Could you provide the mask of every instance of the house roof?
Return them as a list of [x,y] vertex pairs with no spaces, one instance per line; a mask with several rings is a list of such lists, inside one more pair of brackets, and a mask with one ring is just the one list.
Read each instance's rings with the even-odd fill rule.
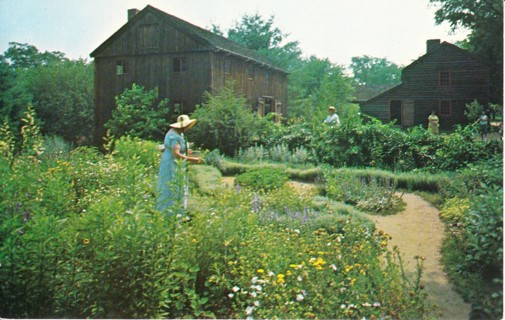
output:
[[210,50],[217,51],[222,51],[229,54],[234,55],[247,60],[251,60],[268,68],[271,68],[284,73],[288,72],[276,66],[271,60],[255,51],[247,48],[235,42],[176,17],[151,6],[148,5],[133,17],[124,25],[91,53],[90,56],[94,57],[100,54],[106,47],[120,36],[134,23],[148,13],[152,13],[158,16],[164,22],[171,25],[181,31],[192,37]]
[[437,46],[435,48],[421,56],[403,69],[403,71],[407,70],[415,66],[420,63],[421,63],[431,55],[436,53],[437,51],[442,50],[443,47],[447,47],[453,50],[459,51],[460,53],[464,54],[472,59],[476,61],[483,62],[481,63],[485,64],[483,61],[468,51],[448,42],[444,41]]
[[[436,47],[423,55],[416,60],[407,66],[402,69],[402,76],[405,71],[410,69],[416,66],[421,63],[425,60],[431,55],[435,54],[444,47],[448,47],[452,49],[452,50],[456,50],[466,55],[472,59],[476,61],[482,62],[483,64],[487,64],[469,52],[453,44],[444,41],[444,42],[440,44]],[[364,101],[365,104],[397,90],[403,86],[403,83],[400,84],[385,91],[374,96],[369,98],[368,100]]]
[[396,85],[388,84],[366,84],[364,85],[355,85],[354,88],[354,102],[363,102],[368,100],[390,89]]

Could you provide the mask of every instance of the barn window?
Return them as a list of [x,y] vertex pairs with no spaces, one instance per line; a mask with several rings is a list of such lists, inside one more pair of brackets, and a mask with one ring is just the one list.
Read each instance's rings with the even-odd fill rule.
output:
[[224,64],[224,70],[225,74],[231,74],[232,72],[232,63],[230,59],[225,59]]
[[439,72],[439,85],[442,86],[450,86],[451,84],[451,76],[450,72],[443,71],[445,72]]
[[441,116],[451,116],[452,112],[452,104],[450,100],[441,100],[440,103],[440,108],[439,106]]
[[175,57],[173,60],[173,71],[179,73],[177,72],[182,72],[186,71],[187,67],[186,66],[186,58],[184,57]]
[[247,70],[247,76],[249,80],[253,80],[254,74],[254,65],[250,64],[252,65],[248,65]]
[[116,65],[116,75],[122,75],[127,74],[129,73],[129,69],[128,62],[127,60],[117,60]]

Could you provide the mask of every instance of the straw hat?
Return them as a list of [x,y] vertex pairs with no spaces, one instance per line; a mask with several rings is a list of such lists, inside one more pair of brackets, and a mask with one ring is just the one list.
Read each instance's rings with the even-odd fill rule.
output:
[[191,128],[195,124],[197,120],[195,119],[191,119],[186,115],[181,115],[177,118],[177,122],[170,124],[170,127],[175,128],[187,128],[187,129]]
[[328,111],[336,111],[336,108],[333,106],[329,106],[328,109]]

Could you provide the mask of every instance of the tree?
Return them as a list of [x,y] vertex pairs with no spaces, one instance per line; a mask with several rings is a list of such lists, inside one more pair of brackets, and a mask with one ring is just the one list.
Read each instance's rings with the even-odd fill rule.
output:
[[428,0],[434,4],[441,5],[435,13],[435,20],[437,24],[448,21],[453,31],[459,28],[465,28],[471,31],[465,43],[470,51],[484,58],[490,64],[492,87],[492,102],[497,102],[503,105],[503,4],[503,0],[460,0],[456,1],[452,0]]
[[21,120],[28,105],[32,104],[37,115],[41,121],[41,132],[46,135],[57,135],[74,142],[91,138],[93,115],[93,65],[83,60],[68,60],[61,52],[41,52],[35,47],[31,45],[12,42],[9,48],[0,59],[0,116],[7,117],[14,132],[18,132],[22,125]]
[[274,18],[273,14],[267,21],[257,13],[252,15],[244,15],[239,22],[235,22],[235,25],[226,32],[222,31],[219,26],[213,25],[211,31],[220,35],[227,34],[227,38],[255,51],[268,58],[276,65],[289,71],[299,61],[301,53],[298,41],[293,41],[285,42],[289,34],[284,34],[276,27],[274,27]]
[[378,58],[365,55],[361,57],[352,57],[352,61],[350,68],[352,69],[355,83],[359,85],[367,85],[386,84],[395,85],[401,83],[401,67],[391,62],[384,58]]
[[148,140],[157,141],[163,140],[164,135],[166,132],[170,118],[170,110],[168,106],[168,99],[164,99],[155,104],[158,100],[158,88],[148,91],[142,86],[133,84],[131,89],[127,89],[120,95],[116,97],[117,109],[113,110],[111,119],[106,122],[105,126],[114,137],[118,138],[124,136],[136,137]]
[[314,56],[312,56],[307,59],[303,60],[299,67],[292,72],[289,76],[289,98],[290,104],[289,117],[299,117],[315,123],[320,123],[325,116],[326,110],[329,105],[334,105],[337,109],[339,116],[347,113],[349,105],[348,101],[352,94],[351,80],[344,75],[343,68],[330,62],[328,59],[320,59]]
[[68,61],[68,60],[63,53],[57,51],[53,52],[48,52],[46,51],[42,53],[33,45],[17,43],[18,42],[10,42],[7,50],[4,55],[6,59],[10,61],[10,65],[14,68],[28,69],[40,66],[47,65],[51,63],[64,61]]

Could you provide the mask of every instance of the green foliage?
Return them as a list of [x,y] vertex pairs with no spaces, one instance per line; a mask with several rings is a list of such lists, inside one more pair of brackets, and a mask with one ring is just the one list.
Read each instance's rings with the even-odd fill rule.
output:
[[[0,114],[2,118],[7,116],[12,127],[16,129],[22,126],[21,120],[28,104],[33,106],[41,122],[40,131],[47,135],[56,135],[73,142],[90,140],[93,120],[93,65],[83,60],[68,60],[61,52],[39,52],[37,48],[28,44],[10,43],[10,47],[0,59],[0,73],[4,76],[0,82],[1,91],[0,98]],[[15,140],[19,140],[18,135]]]
[[139,138],[156,141],[163,140],[164,136],[168,127],[170,112],[168,105],[168,99],[162,99],[157,105],[158,97],[158,92],[157,88],[146,92],[145,87],[133,84],[131,89],[126,89],[121,95],[116,98],[117,109],[113,110],[111,119],[106,122],[105,127],[110,130],[110,134],[116,137],[120,137],[126,135]]
[[365,55],[360,57],[353,57],[350,67],[353,72],[353,80],[359,85],[367,85],[386,84],[395,85],[401,83],[401,67],[392,62],[391,62],[384,58],[378,58]]
[[455,224],[460,226],[464,225],[462,223],[468,214],[470,205],[470,199],[464,198],[455,197],[450,199],[446,200],[440,212],[440,217],[450,224],[451,226]]
[[[473,303],[473,313],[478,314],[482,318],[499,318],[503,311],[502,291],[503,263],[503,192],[501,187],[496,186],[484,187],[480,195],[476,195],[467,200],[459,200],[455,198],[447,202],[443,212],[444,217],[458,222],[449,224],[450,237],[444,242],[444,260],[450,275],[454,280],[457,288],[464,293],[465,298]],[[464,202],[462,207],[456,208],[457,202]]]
[[198,124],[192,128],[188,135],[195,144],[209,150],[219,149],[221,153],[231,156],[241,147],[247,147],[254,144],[257,140],[260,134],[265,130],[268,123],[266,119],[259,118],[257,114],[251,109],[246,107],[246,99],[234,91],[234,82],[228,82],[222,90],[217,95],[205,94],[206,101],[203,106],[198,106],[192,117],[198,120]]
[[343,123],[350,117],[358,111],[350,112],[349,109],[356,109],[348,103],[352,95],[352,83],[351,79],[345,76],[343,67],[333,64],[327,59],[322,59],[312,56],[307,59],[303,60],[296,69],[292,70],[288,78],[290,85],[288,89],[288,99],[290,102],[289,117],[294,118],[301,118],[308,122],[319,125],[324,120],[328,106],[332,105],[336,107],[340,119]]
[[274,189],[279,188],[286,183],[288,179],[288,175],[285,171],[278,168],[270,167],[264,167],[260,168],[253,168],[249,169],[244,173],[237,176],[235,181],[240,185],[246,187],[250,188],[253,190],[262,190],[266,192]]

